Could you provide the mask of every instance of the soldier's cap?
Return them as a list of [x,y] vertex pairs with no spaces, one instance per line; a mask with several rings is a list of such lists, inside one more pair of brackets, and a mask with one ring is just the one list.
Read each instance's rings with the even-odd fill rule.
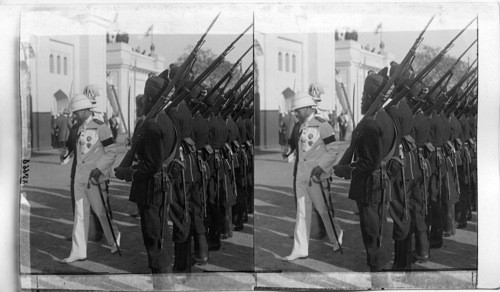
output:
[[158,75],[161,78],[165,80],[168,80],[169,78],[169,72],[170,70],[168,69],[166,69]]
[[174,64],[170,64],[170,71],[168,77],[169,79],[173,79],[175,75],[176,75],[180,68],[179,66]]
[[416,100],[420,99],[424,89],[426,86],[422,81],[418,81],[411,89],[409,96],[413,99]]
[[[410,64],[410,68],[397,78],[396,77],[395,84],[397,85],[401,84],[406,81],[413,77],[414,71],[413,67]],[[390,64],[389,76],[393,77],[392,76],[397,70],[399,66],[398,62],[392,61]]]
[[144,91],[144,96],[150,98],[152,102],[156,102],[163,91],[166,84],[167,84],[161,77],[157,76],[152,76],[146,80]]
[[316,107],[316,103],[313,98],[312,96],[307,93],[303,92],[300,92],[295,94],[292,101],[292,105],[291,110],[295,111],[296,110],[301,108],[310,107]]
[[376,74],[372,74],[367,76],[365,80],[363,95],[364,96],[369,96],[373,99],[375,98],[382,89],[383,87],[387,82],[387,71],[388,71],[387,67],[386,67]]

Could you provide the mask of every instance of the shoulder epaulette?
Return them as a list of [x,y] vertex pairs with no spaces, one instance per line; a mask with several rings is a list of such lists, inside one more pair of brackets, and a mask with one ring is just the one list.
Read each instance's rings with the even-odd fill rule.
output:
[[105,123],[98,119],[93,119],[93,123],[94,122],[99,125],[101,125]]
[[315,119],[320,122],[322,123],[326,122],[326,120],[318,116],[315,116]]

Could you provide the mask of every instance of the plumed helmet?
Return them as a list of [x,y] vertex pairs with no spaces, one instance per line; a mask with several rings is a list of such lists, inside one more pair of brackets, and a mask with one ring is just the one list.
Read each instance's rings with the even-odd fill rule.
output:
[[315,101],[321,101],[321,97],[320,96],[325,93],[324,87],[322,83],[316,82],[312,82],[314,83],[311,83],[308,90],[310,96],[311,95]]
[[80,94],[75,94],[71,100],[71,111],[75,112],[81,110],[86,109],[90,109],[94,107],[93,103],[91,101],[86,95]]
[[150,98],[153,103],[155,103],[158,99],[164,86],[167,83],[160,77],[156,76],[152,76],[146,80],[144,91],[144,96]]
[[312,96],[307,93],[303,92],[299,92],[294,95],[292,102],[291,110],[296,110],[301,108],[310,107],[314,107],[316,106],[316,102],[314,100]]
[[91,101],[91,102],[95,104],[96,102],[96,97],[100,95],[99,92],[98,86],[93,84],[86,85],[83,91],[83,94],[88,97]]
[[370,96],[372,100],[376,97],[387,81],[386,75],[387,73],[387,68],[383,68],[379,73],[375,74],[368,75],[365,80],[364,87],[363,95],[366,96]]

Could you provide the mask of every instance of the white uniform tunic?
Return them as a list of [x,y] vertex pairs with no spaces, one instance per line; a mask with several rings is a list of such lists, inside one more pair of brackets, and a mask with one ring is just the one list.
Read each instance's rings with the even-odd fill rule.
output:
[[[310,235],[311,213],[313,204],[323,220],[328,236],[332,244],[338,245],[329,217],[327,208],[323,196],[320,183],[316,182],[311,179],[311,172],[316,166],[320,166],[324,171],[321,175],[321,183],[325,191],[325,195],[327,199],[329,194],[327,189],[328,179],[331,175],[332,168],[338,154],[338,149],[334,142],[335,141],[333,129],[330,124],[312,114],[306,120],[300,127],[301,132],[298,144],[298,162],[296,188],[297,200],[297,209],[296,222],[294,236],[294,245],[291,256],[300,257],[308,256],[308,244]],[[339,241],[341,241],[341,230],[337,220],[333,218]]]
[[[88,187],[90,173],[93,169],[98,168],[102,174],[99,179],[101,183],[101,189],[104,189],[104,181],[108,179],[113,164],[116,158],[116,149],[110,129],[104,124],[91,116],[80,126],[76,149],[77,161],[74,190],[75,194],[75,208],[74,225],[72,237],[72,247],[70,257],[82,258],[86,258],[87,254],[87,241],[89,225],[89,220],[90,206],[100,220],[108,245],[113,245],[114,242],[110,227],[106,217],[105,208],[97,186],[92,184]],[[118,231],[111,220],[116,237],[118,235]],[[107,202],[106,193],[103,191],[104,201]]]

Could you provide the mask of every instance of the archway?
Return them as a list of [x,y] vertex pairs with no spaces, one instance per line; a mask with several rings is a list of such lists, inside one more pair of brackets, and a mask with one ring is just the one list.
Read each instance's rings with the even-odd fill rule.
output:
[[69,108],[69,99],[67,95],[61,90],[59,89],[58,91],[54,93],[54,96],[56,100],[56,113],[58,113],[62,112],[65,108]]

